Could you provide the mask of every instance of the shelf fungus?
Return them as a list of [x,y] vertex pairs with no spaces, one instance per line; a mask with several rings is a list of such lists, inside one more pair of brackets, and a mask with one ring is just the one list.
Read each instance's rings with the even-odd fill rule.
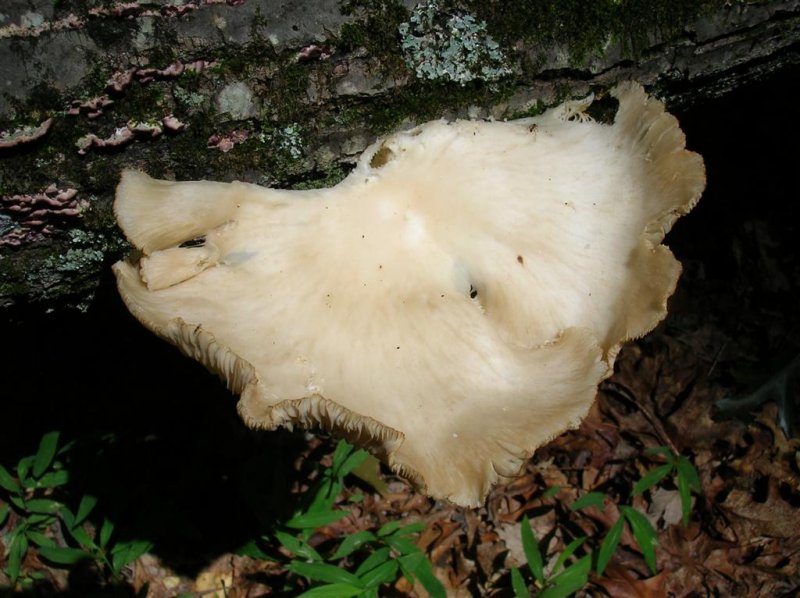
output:
[[265,429],[295,426],[324,428],[370,450],[427,494],[467,506],[481,505],[492,485],[516,475],[537,447],[580,421],[594,400],[598,383],[609,375],[621,342],[646,334],[663,318],[681,266],[661,241],[676,219],[694,206],[706,184],[702,157],[685,149],[685,139],[676,119],[635,83],[623,83],[611,91],[620,104],[613,124],[595,123],[582,112],[592,100],[567,103],[537,117],[508,122],[434,121],[380,140],[367,149],[350,176],[333,188],[307,191],[274,190],[244,183],[166,182],[130,170],[123,174],[114,205],[119,224],[138,252],[114,267],[123,301],[144,325],[223,378],[239,398],[238,410],[248,425]]

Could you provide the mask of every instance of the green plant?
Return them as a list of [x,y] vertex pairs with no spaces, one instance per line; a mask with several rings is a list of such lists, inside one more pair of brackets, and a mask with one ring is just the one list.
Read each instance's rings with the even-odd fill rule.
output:
[[33,545],[40,547],[53,545],[53,540],[45,534],[58,520],[57,514],[64,505],[52,498],[53,489],[67,483],[69,476],[62,463],[55,459],[57,455],[66,451],[68,447],[63,447],[58,451],[58,432],[49,432],[42,437],[36,454],[22,458],[17,464],[14,477],[4,466],[0,465],[0,487],[7,502],[0,505],[0,528],[15,514],[10,523],[13,527],[6,534],[7,560],[5,571],[13,584],[21,575],[21,566],[29,547]]
[[[538,591],[537,596],[541,598],[558,598],[568,596],[584,586],[588,581],[588,575],[591,568],[591,555],[587,554],[568,563],[578,549],[583,545],[587,538],[583,537],[576,538],[570,542],[560,554],[552,568],[546,570],[542,554],[546,554],[547,546],[542,551],[534,535],[526,514],[522,519],[521,532],[523,548],[526,557],[528,568],[533,577],[534,583]],[[516,598],[526,598],[530,595],[526,581],[518,568],[514,567],[511,571],[512,587]]]
[[[654,574],[656,570],[656,562],[655,547],[657,534],[651,523],[641,512],[630,506],[619,505],[620,516],[606,535],[598,550],[595,565],[595,570],[598,575],[602,574],[616,549],[619,543],[625,522],[627,521],[633,535],[640,547],[646,563]],[[576,500],[570,507],[571,510],[578,510],[593,505],[603,511],[606,497],[600,492],[590,492]]]
[[682,508],[682,521],[684,526],[688,526],[688,520],[691,509],[691,492],[700,493],[701,487],[698,472],[686,456],[675,454],[669,447],[663,446],[647,448],[644,453],[651,456],[659,455],[665,459],[666,463],[653,468],[638,481],[633,489],[633,494],[638,495],[647,490],[669,475],[675,475]]
[[60,510],[61,522],[81,548],[41,547],[40,554],[54,563],[69,565],[88,557],[107,569],[115,579],[119,579],[123,568],[153,548],[152,542],[137,539],[110,544],[110,540],[114,530],[114,523],[105,517],[99,530],[94,537],[89,535],[84,524],[97,502],[97,498],[87,495],[82,498],[75,514],[65,507]]
[[[417,580],[433,598],[445,598],[445,589],[434,575],[430,562],[413,541],[413,535],[423,530],[426,524],[419,522],[405,525],[399,521],[388,522],[376,531],[363,530],[344,537],[335,548],[320,552],[308,542],[316,529],[343,519],[350,512],[335,507],[336,500],[344,488],[344,478],[362,465],[370,457],[365,450],[355,450],[346,442],[340,441],[334,452],[331,466],[323,470],[305,505],[278,529],[261,538],[266,541],[273,539],[295,557],[286,566],[287,571],[317,584],[300,595],[307,598],[320,597],[334,598],[355,596],[365,598],[377,598],[382,585],[394,582],[401,573],[412,583]],[[250,543],[240,552],[259,558],[270,558],[254,543]],[[356,502],[364,497],[356,494],[349,499]]]
[[[531,529],[527,516],[523,517],[521,528],[522,543],[528,566],[540,598],[558,598],[568,596],[586,584],[594,561],[594,571],[598,576],[602,575],[618,546],[626,521],[641,550],[646,563],[652,572],[656,574],[656,556],[655,549],[657,534],[647,517],[632,506],[619,505],[620,516],[611,527],[595,553],[585,555],[568,562],[588,538],[582,537],[573,539],[558,556],[552,568],[546,569],[542,555],[547,553],[547,546],[540,547]],[[698,473],[687,457],[676,454],[666,446],[657,446],[644,451],[649,455],[661,455],[667,462],[650,470],[635,484],[632,492],[634,496],[641,494],[671,474],[675,474],[681,500],[683,525],[687,525],[691,507],[691,491],[699,492],[701,488]],[[604,511],[606,499],[604,493],[595,491],[583,495],[568,507],[574,512],[592,506]],[[530,595],[525,577],[518,568],[511,568],[512,587],[516,598],[526,598]],[[550,487],[542,494],[547,499],[559,493],[560,487]]]
[[[58,448],[59,432],[47,432],[41,439],[36,455],[21,458],[15,469],[16,477],[0,464],[0,487],[8,502],[0,505],[0,528],[14,512],[13,528],[6,533],[7,556],[6,573],[13,585],[21,576],[21,566],[29,547],[34,546],[40,556],[57,565],[73,565],[80,561],[92,559],[116,578],[120,578],[121,569],[153,547],[151,543],[139,540],[109,543],[115,526],[107,518],[93,538],[87,530],[89,516],[98,500],[91,496],[83,496],[75,514],[62,502],[52,498],[55,488],[69,482],[69,473],[56,457],[67,452],[71,445]],[[79,546],[73,547],[57,543],[57,526],[66,530]],[[36,574],[30,574],[31,581],[36,578]]]

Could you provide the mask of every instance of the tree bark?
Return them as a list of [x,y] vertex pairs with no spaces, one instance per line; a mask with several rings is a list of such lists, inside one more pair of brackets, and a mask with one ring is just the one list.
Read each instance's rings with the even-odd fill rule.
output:
[[[567,98],[605,90],[620,80],[637,79],[665,100],[673,111],[725,94],[746,81],[761,79],[800,60],[800,1],[744,2],[698,2],[685,9],[679,1],[597,2],[606,12],[584,14],[569,2],[487,3],[427,2],[436,14],[424,23],[413,0],[298,1],[198,0],[171,3],[61,2],[55,9],[51,0],[10,0],[0,14],[0,284],[0,306],[86,307],[112,262],[128,251],[110,211],[120,169],[135,167],[164,178],[238,180],[285,187],[327,186],[341,179],[359,153],[378,135],[414,122],[443,117],[512,118],[536,113]],[[462,62],[445,62],[446,47]],[[486,53],[488,39],[498,43],[494,54]],[[483,49],[471,47],[467,39],[477,40]],[[459,37],[447,32],[461,26]]]

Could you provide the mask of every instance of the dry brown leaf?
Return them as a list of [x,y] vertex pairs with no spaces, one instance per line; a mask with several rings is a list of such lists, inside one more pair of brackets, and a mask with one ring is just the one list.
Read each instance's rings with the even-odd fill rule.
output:
[[611,596],[615,598],[666,598],[667,594],[665,588],[667,574],[663,572],[647,579],[636,579],[625,567],[612,563],[606,569],[602,578],[593,579],[594,583],[600,586]]

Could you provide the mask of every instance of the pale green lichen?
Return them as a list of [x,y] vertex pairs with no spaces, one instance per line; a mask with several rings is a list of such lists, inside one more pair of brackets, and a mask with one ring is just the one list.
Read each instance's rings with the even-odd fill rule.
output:
[[205,96],[199,93],[187,90],[180,86],[178,85],[173,87],[172,92],[175,100],[185,108],[190,111],[196,110],[204,107],[208,100]]
[[455,81],[462,85],[474,80],[495,81],[513,72],[506,62],[507,58],[497,42],[487,32],[487,25],[470,14],[458,12],[452,14],[441,11],[438,0],[429,0],[416,6],[408,21],[400,25],[401,45],[406,63],[420,79]]
[[258,137],[262,143],[272,143],[275,150],[282,153],[293,160],[298,160],[303,157],[304,153],[301,126],[297,123],[291,123],[275,131],[267,133],[261,133]]
[[66,252],[49,256],[43,263],[43,267],[62,273],[84,272],[88,269],[95,267],[103,262],[106,250],[110,249],[109,244],[103,236],[93,232],[80,229],[72,229],[68,231],[71,246]]
[[62,273],[67,273],[84,272],[89,268],[102,262],[104,258],[104,254],[101,250],[86,248],[70,248],[63,254],[56,256],[50,256],[44,263],[45,267],[49,268]]

